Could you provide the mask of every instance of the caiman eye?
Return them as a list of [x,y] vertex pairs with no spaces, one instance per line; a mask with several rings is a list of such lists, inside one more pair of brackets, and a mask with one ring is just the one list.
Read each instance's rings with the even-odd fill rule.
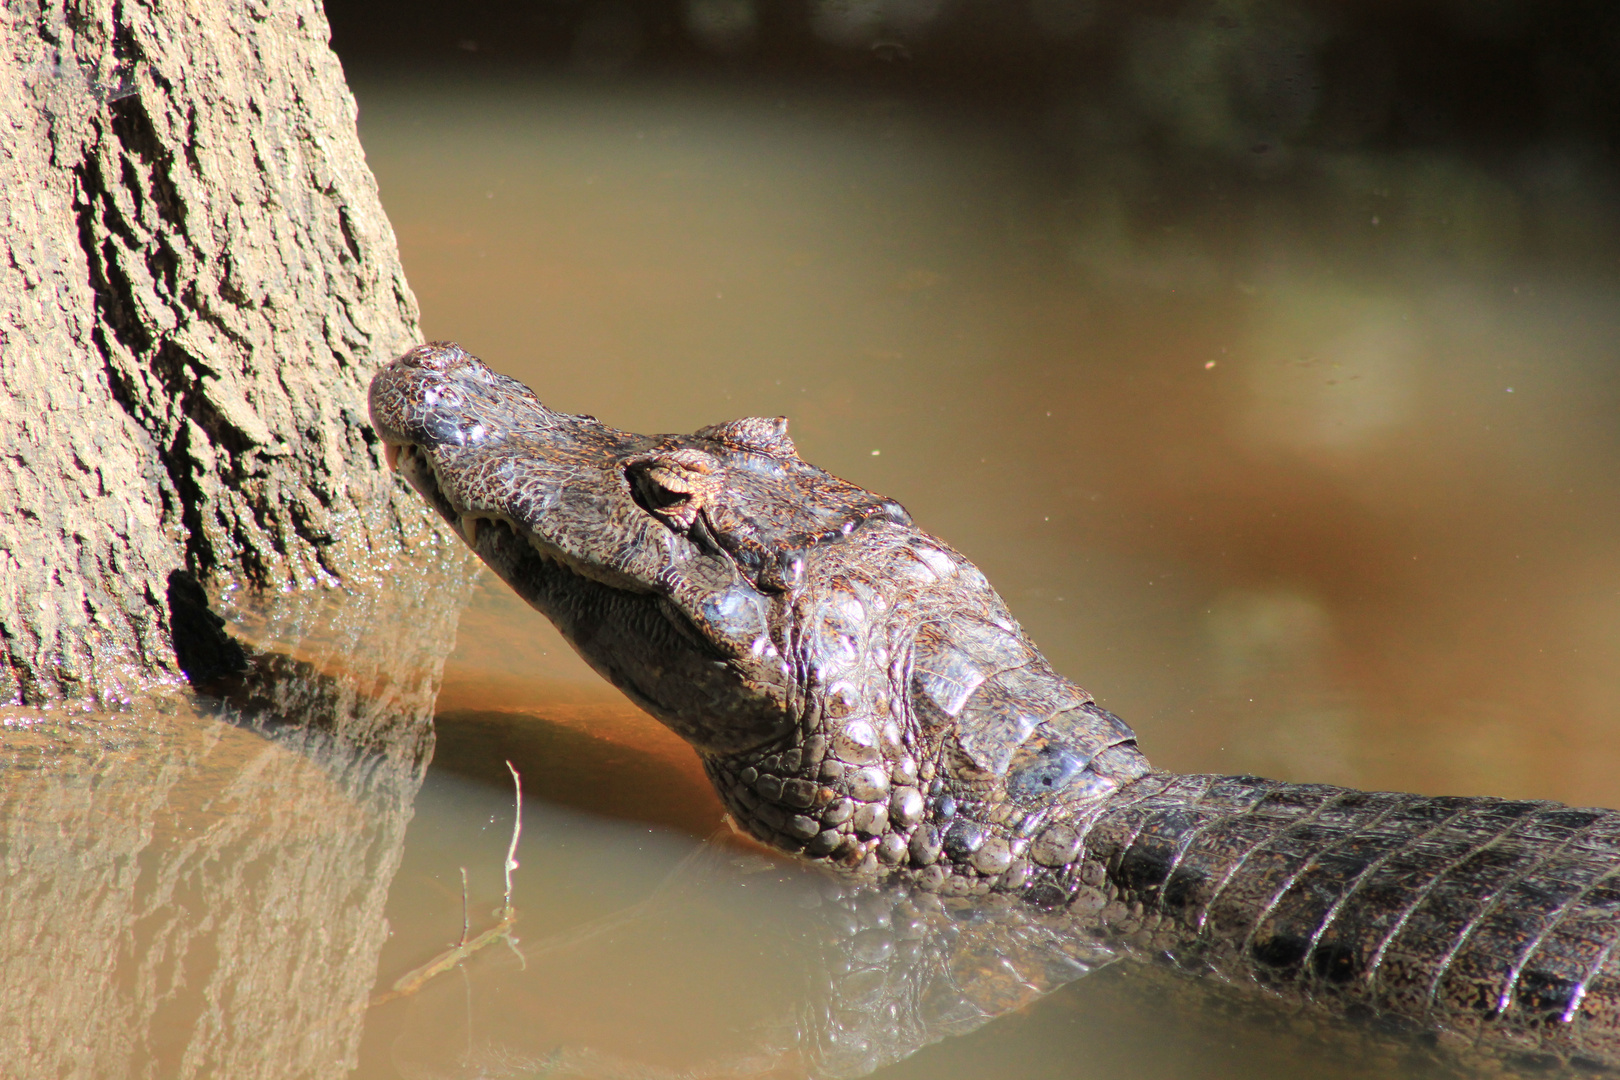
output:
[[632,469],[629,474],[634,498],[641,507],[649,512],[665,515],[691,500],[691,492],[672,488],[665,485],[654,469]]
[[700,451],[678,450],[634,461],[626,464],[626,477],[633,498],[643,510],[683,530],[689,530],[721,481],[714,460]]

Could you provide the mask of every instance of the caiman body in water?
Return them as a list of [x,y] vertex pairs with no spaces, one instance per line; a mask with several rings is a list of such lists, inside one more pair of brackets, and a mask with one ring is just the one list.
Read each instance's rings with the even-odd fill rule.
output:
[[848,873],[942,895],[1012,899],[1159,961],[1350,1011],[1403,1018],[1486,1048],[1615,1067],[1620,1057],[1620,813],[1541,802],[1375,793],[1238,776],[1177,775],[1151,769],[1128,726],[1047,665],[980,572],[951,548],[916,527],[901,507],[801,461],[780,419],[745,419],[678,436],[641,436],[545,408],[528,390],[449,343],[416,348],[381,372],[371,388],[372,418],[399,469],[515,591],[552,619],[592,666],[694,746],[736,823],[767,844]]

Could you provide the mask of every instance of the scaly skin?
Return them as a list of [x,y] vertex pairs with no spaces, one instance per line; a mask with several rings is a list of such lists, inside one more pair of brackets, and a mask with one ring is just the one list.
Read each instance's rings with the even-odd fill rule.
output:
[[950,897],[1005,895],[1174,965],[1438,1028],[1482,1045],[1620,1066],[1620,814],[1540,802],[1424,797],[1240,778],[1152,772],[1128,726],[1047,665],[977,568],[918,527],[900,506],[799,460],[781,419],[743,419],[683,436],[641,436],[545,408],[529,391],[448,342],[417,347],[380,372],[371,388],[371,417],[399,470],[521,596],[551,619],[593,667],[695,747],[735,822],[765,843],[847,874]]

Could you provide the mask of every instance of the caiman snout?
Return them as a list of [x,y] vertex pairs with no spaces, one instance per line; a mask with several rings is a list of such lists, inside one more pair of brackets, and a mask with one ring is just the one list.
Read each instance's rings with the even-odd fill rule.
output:
[[428,449],[483,446],[501,436],[504,426],[498,417],[511,408],[514,394],[535,408],[524,417],[531,422],[548,412],[521,383],[499,375],[452,342],[431,342],[412,349],[379,373],[370,390],[370,408],[374,425],[384,439],[389,466],[398,468],[402,447],[413,446]]

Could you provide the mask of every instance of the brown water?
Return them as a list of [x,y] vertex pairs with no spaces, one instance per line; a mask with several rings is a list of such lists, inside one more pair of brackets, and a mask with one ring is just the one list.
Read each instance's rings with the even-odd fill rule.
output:
[[[558,407],[639,431],[679,431],[744,414],[787,415],[804,457],[899,501],[982,567],[1053,663],[1130,721],[1157,766],[1446,793],[1487,793],[1620,807],[1620,263],[1606,245],[1605,189],[1569,162],[1488,166],[1444,154],[1325,154],[1297,169],[1154,158],[1101,143],[1059,170],[1026,126],[991,112],[950,112],[899,96],[677,84],[362,82],[362,134],[431,337],[454,338]],[[473,590],[436,705],[438,749],[419,792],[409,771],[223,724],[206,708],[175,705],[120,744],[36,717],[15,718],[7,781],[8,1001],[34,994],[71,1019],[44,1041],[14,1007],[0,1023],[0,1073],[75,1075],[318,1075],[370,1077],[788,1075],[858,1071],[816,1040],[833,1028],[869,1035],[871,1059],[889,1077],[1381,1076],[1425,1071],[1359,1030],[1321,1032],[1117,965],[1039,997],[1059,976],[996,999],[991,1022],[900,1036],[827,966],[828,910],[817,882],[711,836],[721,813],[690,751],[597,680],[548,626],[483,575]],[[363,1002],[462,937],[478,932],[495,921],[513,812],[507,760],[525,777],[524,831],[513,881],[517,938],[379,1008]]]

